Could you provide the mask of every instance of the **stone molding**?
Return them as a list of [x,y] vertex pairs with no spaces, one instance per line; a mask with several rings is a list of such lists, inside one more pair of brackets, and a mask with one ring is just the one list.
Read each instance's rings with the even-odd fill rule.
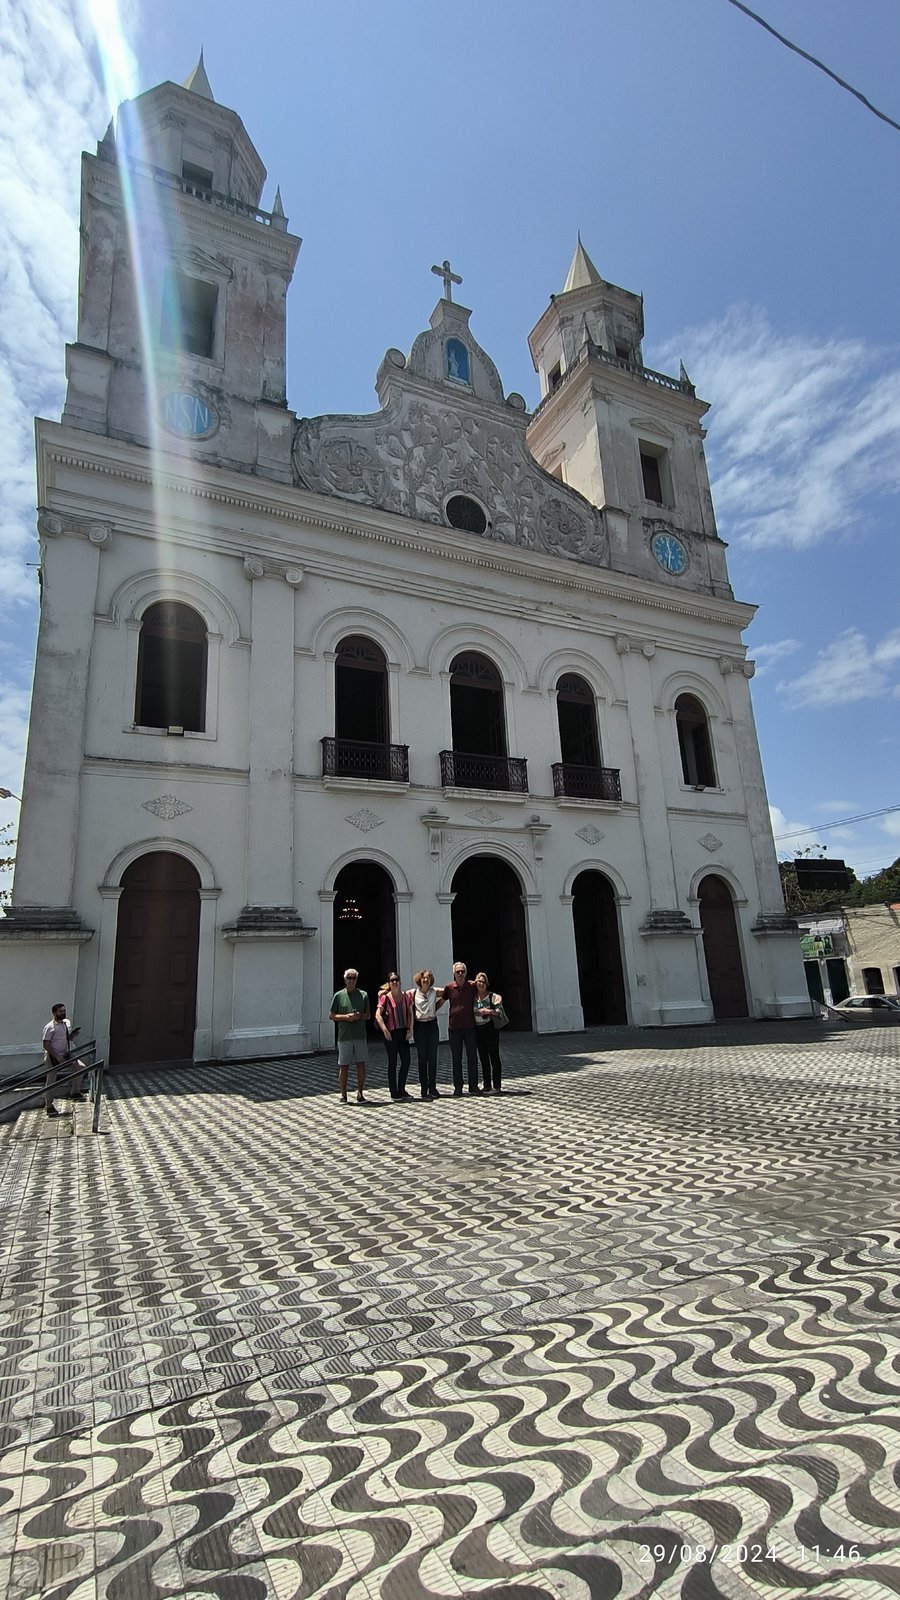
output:
[[45,939],[59,943],[87,943],[94,935],[95,930],[86,926],[77,911],[72,906],[58,907],[14,905],[7,908],[6,915],[0,919],[0,940],[36,940]]
[[270,939],[309,938],[314,937],[318,930],[305,924],[294,906],[244,906],[235,923],[223,926],[221,932],[228,941],[242,939]]
[[657,648],[656,641],[650,639],[622,634],[617,634],[614,641],[617,654],[621,656],[631,653],[640,654],[649,660],[655,656]]
[[755,663],[741,657],[721,655],[718,658],[718,667],[722,676],[728,676],[733,673],[741,675],[747,679],[752,679],[755,674]]
[[291,588],[298,588],[304,580],[304,570],[296,565],[257,555],[243,554],[243,568],[245,577],[251,582],[266,577],[282,578]]
[[660,908],[649,911],[639,930],[641,936],[697,934],[701,931],[695,928],[685,913],[677,909],[664,909]]
[[786,912],[780,912],[768,913],[760,912],[751,928],[751,932],[756,935],[765,935],[769,934],[799,936],[800,930],[798,920]]
[[112,528],[110,524],[93,519],[55,513],[41,508],[38,513],[38,532],[41,537],[52,539],[69,536],[84,538],[100,549],[108,546],[112,537]]

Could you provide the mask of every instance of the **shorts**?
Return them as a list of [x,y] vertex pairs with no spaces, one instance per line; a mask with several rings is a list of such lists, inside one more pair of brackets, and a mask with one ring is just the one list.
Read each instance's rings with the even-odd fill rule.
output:
[[368,1059],[368,1048],[366,1039],[357,1039],[359,1040],[337,1041],[337,1063],[339,1067],[348,1066],[359,1062],[366,1063]]

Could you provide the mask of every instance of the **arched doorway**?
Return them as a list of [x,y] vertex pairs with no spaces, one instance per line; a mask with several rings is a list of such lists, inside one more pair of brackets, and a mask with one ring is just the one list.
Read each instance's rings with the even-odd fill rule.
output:
[[471,979],[479,969],[486,972],[493,989],[502,992],[511,1027],[520,1031],[531,1031],[532,1021],[526,923],[520,879],[508,864],[497,857],[477,855],[466,860],[456,871],[451,886],[455,897],[452,906],[453,957],[466,963]]
[[159,850],[141,856],[123,872],[118,912],[110,1026],[110,1062],[115,1065],[192,1059],[195,1026],[200,914],[199,876],[193,865],[179,854]]
[[344,866],[335,879],[336,896],[333,905],[334,990],[343,988],[343,972],[351,966],[359,971],[359,985],[369,994],[373,1010],[378,989],[397,959],[396,917],[393,882],[386,870],[378,863],[370,861],[355,861]]
[[627,1023],[626,993],[614,886],[602,872],[586,869],[576,877],[573,887],[573,915],[580,996],[585,1026],[622,1025]]
[[715,875],[708,875],[700,883],[698,893],[700,919],[710,995],[715,1020],[744,1017],[749,1015],[741,952],[732,895],[727,882]]

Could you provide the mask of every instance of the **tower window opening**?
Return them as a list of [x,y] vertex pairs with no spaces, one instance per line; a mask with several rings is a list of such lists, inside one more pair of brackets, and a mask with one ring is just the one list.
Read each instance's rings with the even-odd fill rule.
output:
[[700,701],[691,695],[683,694],[675,702],[676,724],[684,783],[696,788],[717,787],[706,713]]
[[657,454],[642,445],[640,458],[644,498],[656,504],[662,505],[666,503],[663,484],[663,470],[664,452]]
[[215,285],[204,280],[195,279],[178,270],[168,272],[164,288],[160,336],[162,347],[210,359],[213,355],[218,290]]
[[560,362],[556,364],[548,375],[548,391],[552,394],[559,388],[562,382],[562,371]]
[[448,501],[445,508],[448,523],[460,531],[465,531],[480,535],[484,533],[487,527],[487,517],[482,507],[470,497],[463,495],[454,495]]
[[182,178],[186,190],[200,198],[208,198],[213,188],[213,172],[188,162],[182,162]]
[[205,732],[207,657],[207,632],[204,620],[189,607],[173,601],[162,601],[149,607],[142,620],[139,644],[135,710],[135,724],[145,728],[178,728],[192,732]]

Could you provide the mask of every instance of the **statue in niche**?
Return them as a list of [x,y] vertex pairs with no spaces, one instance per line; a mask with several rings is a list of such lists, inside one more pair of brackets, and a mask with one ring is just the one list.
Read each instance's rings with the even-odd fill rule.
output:
[[465,385],[470,385],[470,369],[469,354],[465,345],[459,339],[448,339],[445,345],[445,376],[452,380]]

